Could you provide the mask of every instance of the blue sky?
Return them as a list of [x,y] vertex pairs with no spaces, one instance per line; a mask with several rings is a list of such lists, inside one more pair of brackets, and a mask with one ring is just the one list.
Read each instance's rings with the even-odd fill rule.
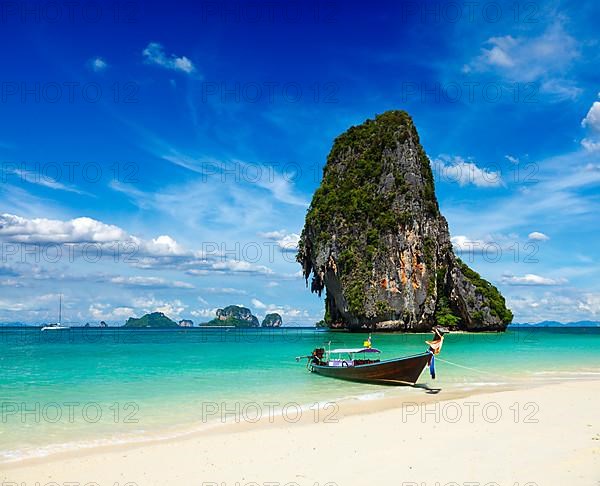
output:
[[480,2],[375,2],[199,2],[195,5],[127,2],[68,7],[68,2],[16,2],[0,11],[1,110],[0,261],[0,321],[44,322],[55,319],[58,294],[63,293],[65,322],[122,322],[129,316],[159,310],[176,319],[209,320],[217,308],[232,303],[249,306],[259,317],[270,311],[279,311],[287,324],[311,324],[322,317],[323,302],[306,289],[293,255],[307,207],[334,138],[349,127],[388,109],[405,109],[412,115],[434,168],[437,195],[457,252],[504,293],[517,321],[598,319],[600,315],[599,257],[600,93],[597,2]]

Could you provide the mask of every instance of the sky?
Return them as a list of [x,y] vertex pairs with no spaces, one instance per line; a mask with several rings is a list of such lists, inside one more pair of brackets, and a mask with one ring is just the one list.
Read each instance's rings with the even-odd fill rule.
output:
[[129,317],[159,310],[174,319],[210,320],[218,308],[232,303],[249,307],[260,318],[269,312],[280,312],[286,325],[310,325],[323,317],[323,300],[308,291],[294,256],[304,217],[335,136],[387,109],[405,109],[413,118],[435,173],[436,193],[458,255],[502,291],[518,322],[600,320],[600,74],[597,20],[600,13],[599,2],[406,2],[255,1],[141,2],[49,2],[43,1],[2,2],[0,6],[0,110],[0,322],[42,323],[56,320],[59,296],[63,294],[63,323],[122,323]]

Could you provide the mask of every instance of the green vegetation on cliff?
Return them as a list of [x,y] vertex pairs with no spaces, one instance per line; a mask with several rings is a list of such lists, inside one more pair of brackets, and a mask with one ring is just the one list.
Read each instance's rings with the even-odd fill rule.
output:
[[[495,286],[483,279],[480,275],[465,264],[460,258],[456,257],[457,262],[464,276],[475,286],[477,290],[486,300],[490,308],[490,313],[501,320],[504,325],[509,325],[513,318],[511,310],[506,307],[506,303],[504,298]],[[473,314],[474,321],[479,324],[483,316]]]
[[405,111],[389,111],[350,129],[335,139],[324,169],[321,184],[314,194],[300,239],[297,260],[302,266],[307,283],[311,275],[310,290],[320,295],[326,290],[324,323],[331,327],[352,329],[421,330],[429,328],[436,323],[452,328],[479,330],[503,330],[513,317],[497,289],[456,259],[453,252],[447,222],[440,212],[435,194],[434,181],[429,159],[421,145],[415,125]]
[[135,318],[131,317],[125,322],[125,327],[136,328],[165,328],[178,327],[177,323],[166,316],[161,312],[152,312],[154,313],[146,314],[140,318]]
[[[306,227],[314,228],[315,246],[328,243],[333,236],[327,231],[332,225],[340,227],[352,226],[352,232],[343,234],[337,242],[342,251],[337,262],[343,275],[353,275],[347,280],[344,295],[351,313],[363,316],[368,289],[364,288],[372,272],[372,263],[382,249],[382,237],[388,234],[396,234],[401,226],[408,226],[417,216],[409,210],[414,200],[400,208],[395,202],[398,192],[411,199],[410,185],[399,170],[393,170],[393,185],[388,192],[381,192],[382,178],[386,177],[386,161],[408,138],[417,147],[422,190],[418,197],[427,212],[435,216],[439,214],[430,162],[420,144],[418,134],[410,116],[404,111],[389,111],[350,129],[335,140],[324,169],[322,183],[315,193],[306,217]],[[303,230],[300,242],[301,253],[306,239],[306,234]],[[381,310],[389,311],[388,307],[381,304]]]
[[[339,218],[353,224],[360,223],[369,228],[372,234],[385,233],[396,230],[400,224],[408,224],[413,216],[408,212],[397,211],[393,206],[395,191],[384,194],[379,191],[380,179],[384,172],[384,157],[395,150],[410,137],[419,148],[418,156],[424,185],[422,197],[428,210],[437,215],[439,211],[435,195],[433,177],[429,160],[420,145],[418,134],[410,117],[405,111],[389,111],[361,125],[351,127],[348,131],[336,138],[325,167],[321,184],[315,193],[306,218],[306,223],[317,229],[326,229],[330,218]],[[395,187],[404,193],[409,193],[409,186],[401,172],[397,171],[393,174]],[[338,172],[338,164],[331,163],[341,159],[353,160],[343,167],[343,178]],[[374,244],[377,238],[371,238]]]

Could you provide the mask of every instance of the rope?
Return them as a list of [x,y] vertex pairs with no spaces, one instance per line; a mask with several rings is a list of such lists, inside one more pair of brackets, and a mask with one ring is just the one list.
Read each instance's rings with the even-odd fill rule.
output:
[[462,365],[451,362],[443,359],[436,356],[435,359],[445,363],[448,364],[461,368],[480,373],[490,375],[497,377],[502,377],[496,373],[493,373],[480,370]]

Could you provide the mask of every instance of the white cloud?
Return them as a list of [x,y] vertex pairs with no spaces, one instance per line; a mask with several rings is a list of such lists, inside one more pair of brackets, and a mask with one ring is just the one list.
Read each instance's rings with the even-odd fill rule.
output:
[[212,318],[216,317],[216,313],[218,309],[219,308],[205,308],[203,309],[199,309],[193,310],[189,313],[193,316],[197,318]]
[[458,183],[461,187],[472,184],[478,187],[496,187],[504,185],[501,175],[499,171],[493,171],[479,167],[473,161],[465,161],[462,157],[441,155],[432,162],[434,172],[440,180],[452,183]]
[[100,57],[91,58],[88,62],[89,67],[95,72],[101,72],[107,69],[108,65],[106,61],[102,58]]
[[237,295],[245,295],[248,293],[244,290],[238,289],[225,287],[223,288],[217,288],[211,287],[213,288],[205,288],[201,291],[211,294]]
[[502,277],[502,282],[509,285],[526,286],[551,286],[560,285],[566,283],[566,279],[556,279],[548,278],[533,274],[527,274],[523,276],[516,276],[506,275]]
[[77,218],[66,221],[41,218],[29,219],[6,213],[0,215],[0,237],[13,242],[32,243],[103,243],[121,241],[129,239],[127,233],[117,226],[109,225],[93,219],[85,217]]
[[274,231],[258,233],[259,236],[269,240],[276,241],[280,249],[284,251],[295,252],[298,250],[298,246],[300,238],[300,235],[296,233],[288,233],[284,230],[277,230]]
[[277,240],[285,237],[287,233],[286,232],[285,230],[274,230],[276,231],[262,232],[258,233],[259,236],[270,240]]
[[150,277],[134,276],[128,277],[118,276],[110,279],[110,282],[114,284],[133,287],[169,288],[192,289],[195,287],[187,282],[177,281],[169,281],[159,277]]
[[120,306],[112,307],[110,304],[94,303],[89,306],[88,312],[91,317],[96,320],[103,320],[122,321],[134,315],[135,311],[132,307]]
[[252,301],[251,302],[254,307],[258,309],[264,309],[267,307],[266,304],[255,298],[254,298],[250,300]]
[[214,263],[210,267],[211,269],[221,271],[239,273],[249,273],[272,274],[273,272],[271,269],[263,265],[254,264],[249,262],[238,260],[227,260],[225,261],[221,261]]
[[161,312],[173,319],[179,319],[188,306],[179,300],[177,299],[171,301],[167,301],[156,299],[153,297],[140,297],[133,299],[133,306],[136,311],[136,315],[145,314],[155,312]]
[[578,310],[589,313],[595,316],[600,315],[600,294],[586,293],[583,297],[578,304]]
[[546,241],[550,239],[546,234],[539,232],[535,231],[530,233],[529,233],[528,237],[530,240],[539,241]]
[[558,294],[554,291],[550,292],[544,292],[541,296],[522,294],[526,291],[522,288],[517,296],[507,298],[508,305],[515,313],[515,322],[537,322],[545,320],[556,320],[562,322],[570,322],[580,320],[597,319],[600,314],[600,294],[587,292],[569,292]]
[[553,95],[558,99],[572,99],[580,95],[582,91],[573,81],[564,77],[566,70],[580,54],[577,40],[566,32],[563,26],[562,19],[559,19],[537,36],[528,37],[507,35],[492,37],[487,40],[479,55],[463,68],[463,72],[480,71],[493,71],[514,82],[520,82],[527,83],[536,82],[540,83],[540,91]]
[[581,144],[587,151],[592,152],[599,151],[600,149],[600,140],[598,141],[593,140],[591,139],[586,138],[582,139]]
[[185,56],[177,56],[173,54],[167,55],[164,50],[164,48],[161,44],[154,42],[150,42],[146,48],[144,49],[142,54],[148,63],[158,65],[167,69],[179,71],[189,74],[195,71],[195,67],[190,59]]
[[591,152],[600,151],[600,139],[598,134],[600,134],[600,101],[595,101],[590,108],[584,119],[581,122],[582,127],[586,128],[594,135],[590,138],[586,138],[582,139],[581,144],[587,151]]
[[581,125],[586,128],[589,128],[597,132],[600,132],[600,101],[595,101],[592,105],[587,114],[585,118],[582,120]]
[[5,164],[2,171],[6,174],[13,174],[17,176],[18,180],[29,183],[38,185],[52,189],[65,191],[89,196],[93,195],[80,190],[75,187],[65,184],[47,175],[34,171],[28,170],[23,167],[11,167],[11,164]]
[[486,242],[482,240],[472,239],[464,235],[458,235],[451,238],[451,242],[455,250],[459,252],[471,252],[480,251],[486,246]]

